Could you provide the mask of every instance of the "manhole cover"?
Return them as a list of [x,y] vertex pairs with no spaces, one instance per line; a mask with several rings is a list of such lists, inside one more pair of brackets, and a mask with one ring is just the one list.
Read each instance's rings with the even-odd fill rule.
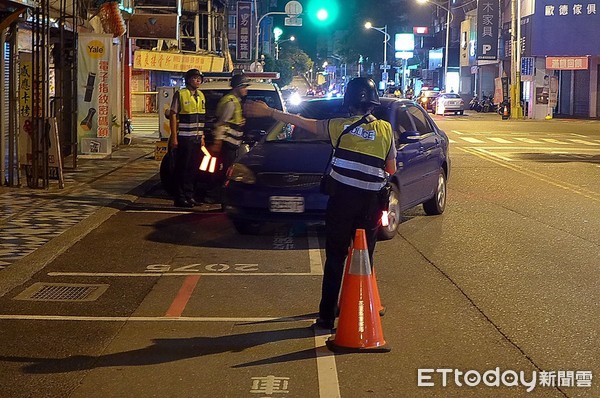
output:
[[49,301],[94,301],[108,289],[109,284],[75,284],[45,283],[39,282],[34,284],[15,297],[16,300]]

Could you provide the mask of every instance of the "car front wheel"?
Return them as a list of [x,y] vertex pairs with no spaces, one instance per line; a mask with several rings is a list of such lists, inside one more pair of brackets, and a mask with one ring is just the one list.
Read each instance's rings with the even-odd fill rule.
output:
[[447,186],[447,181],[446,174],[443,168],[440,168],[438,176],[436,188],[434,194],[432,198],[423,203],[423,207],[426,214],[431,215],[438,215],[443,213],[445,209],[446,202]]
[[400,199],[399,190],[395,184],[391,184],[392,188],[390,192],[389,200],[388,217],[388,225],[386,226],[381,225],[378,232],[378,239],[383,241],[384,240],[390,240],[395,236],[400,223]]

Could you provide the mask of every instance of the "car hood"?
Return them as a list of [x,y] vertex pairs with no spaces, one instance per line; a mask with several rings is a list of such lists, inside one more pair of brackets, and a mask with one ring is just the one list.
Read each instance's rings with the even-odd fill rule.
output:
[[284,173],[290,172],[316,174],[320,174],[324,172],[332,149],[331,145],[326,142],[267,142],[263,141],[252,148],[253,149],[237,161],[243,164],[250,168],[257,173],[264,172]]

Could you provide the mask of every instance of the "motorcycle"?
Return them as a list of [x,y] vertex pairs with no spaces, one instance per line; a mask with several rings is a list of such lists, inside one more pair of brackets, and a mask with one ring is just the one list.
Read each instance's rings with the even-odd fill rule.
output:
[[470,100],[469,105],[469,109],[472,110],[477,110],[480,106],[479,101],[477,96],[475,96]]

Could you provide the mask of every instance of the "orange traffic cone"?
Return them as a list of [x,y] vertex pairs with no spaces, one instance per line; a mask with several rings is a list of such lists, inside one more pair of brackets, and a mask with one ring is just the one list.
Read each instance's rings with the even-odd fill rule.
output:
[[503,110],[503,112],[502,119],[505,120],[509,118],[508,107],[505,103]]
[[327,340],[326,345],[332,352],[388,352],[392,350],[386,345],[383,334],[380,317],[375,301],[375,294],[373,288],[373,280],[364,229],[358,229],[355,236],[352,255],[348,269],[343,281],[340,300],[340,314],[336,333],[334,337]]

